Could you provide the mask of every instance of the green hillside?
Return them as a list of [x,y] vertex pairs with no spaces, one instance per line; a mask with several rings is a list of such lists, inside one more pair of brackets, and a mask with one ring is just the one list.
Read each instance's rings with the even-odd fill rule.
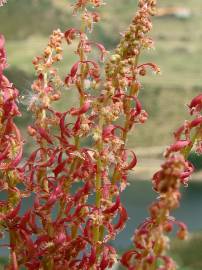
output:
[[[163,74],[157,77],[151,74],[145,79],[140,96],[146,110],[150,113],[150,117],[146,125],[136,127],[135,133],[131,133],[129,143],[132,146],[161,145],[168,144],[171,139],[171,135],[173,131],[188,115],[186,105],[190,99],[200,91],[202,83],[201,80],[202,71],[200,65],[202,61],[202,50],[201,46],[202,38],[202,17],[200,10],[202,7],[202,3],[197,0],[187,1],[189,0],[179,1],[162,0],[158,2],[161,7],[184,7],[190,10],[190,15],[186,18],[172,17],[154,18],[153,36],[156,44],[156,49],[146,53],[139,61],[156,62],[161,68]],[[71,1],[63,0],[9,0],[7,5],[0,9],[0,32],[4,33],[7,39],[7,47],[10,66],[8,71],[8,75],[17,85],[23,94],[29,95],[31,81],[34,76],[33,68],[31,62],[32,58],[36,55],[40,53],[46,44],[48,36],[52,30],[59,27],[64,30],[77,24],[76,18],[71,16]],[[94,30],[94,38],[104,43],[107,49],[111,49],[119,40],[120,34],[130,22],[135,11],[137,1],[133,0],[106,0],[107,5],[101,8],[102,16],[102,21]],[[74,49],[73,46],[66,49],[66,62],[62,67],[63,72],[68,72],[69,67],[75,60],[73,53]],[[26,121],[30,117],[26,114]]]

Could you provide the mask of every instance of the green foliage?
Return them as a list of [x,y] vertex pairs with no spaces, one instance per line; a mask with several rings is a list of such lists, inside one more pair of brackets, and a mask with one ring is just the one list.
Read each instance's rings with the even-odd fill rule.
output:
[[177,260],[179,266],[179,270],[201,270],[202,268],[202,256],[201,258],[202,250],[202,245],[201,247],[202,239],[202,234],[200,233],[196,233],[191,236],[187,241],[174,240],[171,245],[171,253],[173,257],[173,258]]
[[202,155],[199,155],[194,152],[192,152],[189,156],[188,160],[194,165],[196,171],[197,170],[201,170],[202,168]]
[[1,257],[0,258],[0,270],[3,270],[3,266],[7,264],[8,262],[7,258]]

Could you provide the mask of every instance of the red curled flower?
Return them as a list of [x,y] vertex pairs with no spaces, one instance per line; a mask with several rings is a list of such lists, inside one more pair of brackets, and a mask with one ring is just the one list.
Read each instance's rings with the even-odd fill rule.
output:
[[48,143],[53,144],[53,142],[50,135],[48,133],[44,128],[40,127],[38,127],[37,130],[42,138],[46,140]]
[[86,101],[81,108],[77,109],[73,108],[70,110],[70,114],[74,116],[77,116],[85,113],[89,110],[91,102],[90,101]]
[[102,44],[96,42],[88,41],[87,40],[87,44],[94,45],[98,48],[101,53],[100,60],[103,61],[104,61],[104,58],[107,53],[106,49],[105,48]]
[[137,251],[133,250],[128,250],[130,251],[125,252],[121,258],[121,264],[129,269],[130,269],[131,265],[131,262],[130,262],[133,257],[135,257],[135,258],[139,255]]
[[123,229],[128,218],[128,215],[126,209],[121,205],[119,208],[119,219],[117,223],[117,224],[114,225],[114,229],[117,230],[121,230]]
[[136,166],[137,162],[137,158],[134,152],[135,151],[130,150],[131,154],[132,152],[132,156],[133,156],[131,161],[127,166],[123,167],[123,170],[128,171],[126,170],[131,170]]
[[103,128],[103,130],[102,134],[103,140],[107,142],[109,140],[107,139],[111,139],[116,135],[114,134],[116,129],[120,129],[120,130],[124,131],[124,127],[123,129],[122,127],[117,125],[111,125],[113,124],[109,125]]
[[200,126],[202,123],[202,117],[197,117],[197,118],[191,121],[189,125],[191,129],[195,127]]
[[169,154],[173,152],[177,152],[180,151],[185,148],[191,144],[191,142],[186,140],[180,140],[170,146],[166,151],[165,156],[166,157],[168,157]]
[[193,114],[200,112],[202,108],[202,94],[199,94],[199,95],[193,98],[191,102],[188,106],[190,110],[190,113]]
[[70,29],[66,31],[65,31],[64,35],[66,40],[68,44],[71,44],[72,40],[74,40],[75,36],[77,35],[81,35],[81,31],[75,28],[72,28]]
[[140,65],[136,68],[140,71],[140,75],[141,73],[142,68],[143,70],[147,67],[150,67],[151,68],[153,72],[158,73],[160,73],[160,69],[156,64],[150,63],[145,63]]
[[115,203],[109,208],[106,209],[102,212],[105,214],[112,214],[117,210],[118,210],[119,207],[121,202],[120,201],[120,197],[118,196]]

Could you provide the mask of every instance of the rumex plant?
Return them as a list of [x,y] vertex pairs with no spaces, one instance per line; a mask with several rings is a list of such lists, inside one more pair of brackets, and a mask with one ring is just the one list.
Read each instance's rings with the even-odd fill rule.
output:
[[23,172],[18,166],[20,162],[22,157],[23,147],[23,141],[19,130],[14,122],[14,117],[20,115],[17,104],[17,101],[19,94],[18,90],[14,87],[4,75],[3,72],[7,65],[6,57],[6,53],[4,47],[5,42],[4,37],[0,34],[0,151],[0,186],[1,192],[7,192],[7,201],[4,200],[0,201],[0,220],[1,238],[5,230],[8,232],[10,240],[9,246],[11,250],[11,264],[14,266],[16,263],[17,257],[16,259],[15,247],[16,235],[15,230],[16,222],[20,221],[16,216],[20,209],[21,199],[26,195],[26,191],[25,193],[16,186],[20,183],[23,183]]
[[[6,269],[18,270],[22,267],[29,269],[110,269],[120,258],[111,243],[125,226],[128,216],[120,197],[121,192],[127,187],[128,172],[136,166],[137,159],[133,150],[127,148],[127,135],[136,124],[143,124],[148,116],[137,97],[141,87],[140,79],[150,69],[155,73],[159,73],[159,68],[154,63],[139,63],[139,57],[143,50],[153,48],[153,41],[147,34],[152,29],[151,16],[155,15],[156,0],[139,0],[138,9],[129,27],[123,35],[119,44],[112,53],[107,52],[102,44],[89,40],[88,33],[101,18],[96,9],[106,3],[100,0],[77,0],[73,5],[74,13],[80,17],[81,24],[79,28],[72,28],[65,31],[55,30],[50,37],[47,46],[41,55],[34,58],[33,63],[37,77],[32,86],[33,93],[28,109],[32,114],[34,120],[28,127],[28,132],[35,143],[35,148],[26,160],[22,159],[24,142],[14,122],[14,117],[20,115],[17,105],[18,101],[18,92],[3,74],[6,64],[5,41],[1,34],[0,39],[0,150],[0,185],[1,191],[8,194],[8,199],[0,201],[0,221],[1,237],[6,232],[9,236],[10,242],[6,244],[10,249],[10,260]],[[197,150],[201,152],[201,96],[197,96],[190,104],[191,114],[195,114],[195,119],[184,124],[175,134],[176,142],[168,148],[165,154],[165,162],[153,178],[154,189],[159,193],[159,199],[150,206],[150,217],[135,232],[133,239],[135,247],[124,254],[120,261],[127,269],[176,269],[175,263],[165,254],[168,247],[168,239],[165,233],[171,231],[174,224],[179,226],[178,236],[184,239],[186,235],[186,226],[170,216],[170,211],[179,206],[180,196],[179,188],[181,184],[187,184],[187,180],[194,168],[187,160],[188,154],[197,141]],[[63,48],[74,42],[76,45],[75,53],[78,59],[64,78],[56,68],[63,59]],[[67,96],[73,91],[78,93],[78,103],[76,107],[69,107],[64,111],[58,111],[54,105],[66,92]],[[26,196],[33,200],[32,207],[22,214],[21,207]],[[99,51],[99,57],[91,59],[94,48]],[[86,138],[90,142],[86,145]]]
[[182,240],[187,237],[187,228],[185,224],[171,216],[171,211],[179,207],[181,195],[180,190],[181,185],[187,186],[189,178],[194,169],[192,164],[187,159],[192,149],[201,155],[201,127],[202,119],[201,115],[202,103],[202,95],[200,94],[194,98],[188,106],[190,111],[190,114],[194,116],[194,119],[186,122],[174,132],[174,142],[165,152],[165,161],[162,165],[160,170],[153,175],[153,188],[158,194],[157,200],[150,205],[149,210],[150,217],[145,220],[135,231],[133,238],[134,248],[126,252],[122,257],[122,264],[129,269],[159,269],[172,270],[177,268],[177,266],[173,260],[165,253],[169,246],[169,239],[166,235],[172,231],[174,226],[178,226],[177,237]]

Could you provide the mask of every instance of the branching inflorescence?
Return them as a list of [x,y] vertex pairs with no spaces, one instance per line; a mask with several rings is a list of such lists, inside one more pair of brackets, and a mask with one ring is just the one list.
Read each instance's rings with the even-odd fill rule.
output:
[[[151,18],[155,13],[156,0],[139,0],[139,8],[129,28],[123,35],[119,45],[110,56],[102,44],[89,40],[87,34],[101,18],[95,9],[105,4],[100,0],[77,0],[74,5],[74,14],[81,14],[81,28],[71,28],[63,33],[58,29],[53,32],[42,55],[35,58],[33,62],[37,77],[32,86],[33,95],[28,108],[34,116],[34,121],[28,128],[28,132],[35,142],[36,147],[25,162],[21,163],[23,142],[19,131],[13,121],[14,117],[20,114],[16,104],[18,96],[18,92],[3,74],[6,64],[6,59],[3,36],[0,36],[0,132],[1,147],[0,162],[0,190],[8,193],[8,201],[0,201],[0,228],[3,233],[8,232],[10,239],[11,258],[7,269],[16,270],[23,266],[29,269],[61,270],[66,269],[110,269],[118,259],[117,251],[110,243],[124,227],[128,217],[127,212],[120,198],[120,193],[126,188],[128,172],[134,168],[137,162],[135,153],[126,146],[128,134],[135,125],[144,123],[148,116],[137,97],[141,86],[139,78],[146,75],[148,68],[159,74],[159,68],[153,63],[139,64],[139,56],[142,51],[153,47],[152,39],[147,36],[152,27]],[[161,169],[153,178],[154,189],[159,193],[159,199],[150,206],[150,217],[136,230],[133,240],[135,248],[125,253],[120,261],[127,269],[175,269],[174,261],[164,255],[168,245],[168,239],[164,234],[172,230],[174,223],[179,226],[178,236],[184,239],[186,235],[186,226],[170,217],[170,211],[179,206],[180,197],[179,186],[185,184],[193,169],[191,165],[186,159],[193,145],[197,141],[197,149],[201,152],[201,117],[199,113],[201,109],[201,95],[192,101],[190,105],[191,113],[197,115],[193,121],[185,123],[175,134],[176,141],[165,153],[166,160]],[[63,44],[77,43],[76,53],[78,60],[63,79],[54,65],[63,59]],[[78,106],[67,108],[65,112],[55,110],[54,102],[61,98],[61,88],[68,92],[77,91],[79,99]],[[33,205],[24,214],[20,214],[22,199],[28,196],[33,199]],[[90,52],[95,49],[101,54],[98,60],[91,59]],[[86,137],[90,143],[85,145]]]
[[202,103],[202,95],[200,94],[192,100],[189,106],[190,114],[194,116],[194,119],[190,121],[186,121],[174,134],[175,142],[165,151],[165,161],[162,165],[160,170],[153,175],[153,188],[159,195],[157,199],[149,208],[150,217],[143,222],[136,230],[133,237],[134,248],[125,253],[122,257],[122,264],[129,269],[139,270],[142,269],[159,269],[172,270],[177,268],[176,263],[169,257],[165,255],[169,247],[169,241],[167,234],[172,231],[174,226],[177,225],[178,227],[177,237],[184,240],[187,236],[187,226],[170,215],[171,211],[179,207],[181,195],[180,190],[181,185],[187,186],[188,182],[187,182],[194,169],[192,164],[187,159],[190,152],[193,148],[197,153],[201,153],[201,127],[202,119],[201,115]]

